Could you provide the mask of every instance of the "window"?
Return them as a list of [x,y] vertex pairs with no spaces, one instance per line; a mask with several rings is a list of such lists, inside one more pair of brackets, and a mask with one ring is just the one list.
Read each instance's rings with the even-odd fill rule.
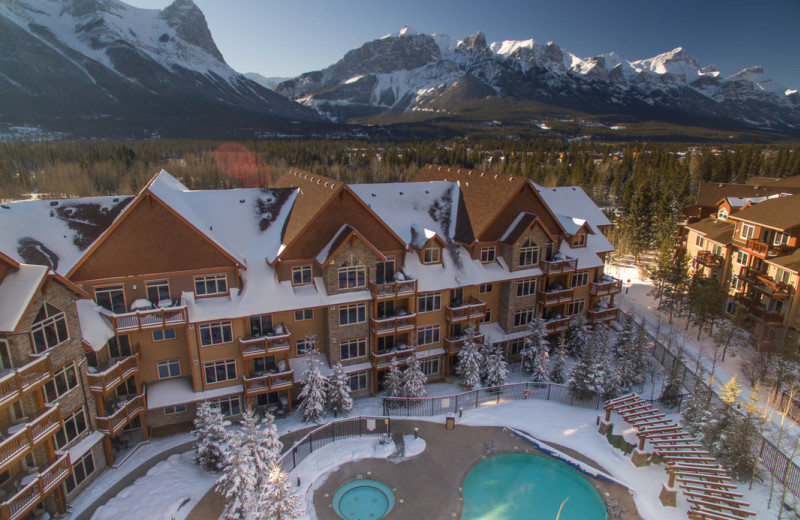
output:
[[339,309],[339,325],[348,325],[358,323],[366,322],[366,304],[360,303],[361,304],[342,305]]
[[251,338],[261,337],[262,336],[273,333],[273,324],[271,315],[263,315],[261,316],[250,317],[249,321]]
[[196,296],[204,296],[218,294],[222,294],[227,292],[227,277],[224,273],[217,275],[198,276],[194,278]]
[[340,342],[341,359],[346,360],[354,358],[363,357],[367,356],[366,347],[366,338],[360,338]]
[[47,382],[44,386],[45,400],[50,403],[56,400],[77,386],[78,384],[77,372],[73,361],[68,363],[59,369],[54,371],[52,380]]
[[588,270],[577,271],[572,277],[571,282],[571,287],[587,286],[588,280]]
[[300,339],[296,341],[296,351],[298,356],[304,355],[308,353],[313,350],[315,345],[314,340],[310,339]]
[[734,291],[742,292],[746,291],[747,282],[737,276],[735,276],[731,282],[731,286]]
[[727,210],[723,208],[718,211],[717,219],[718,218],[722,220],[726,220],[728,216],[729,215]]
[[712,255],[721,256],[722,254],[722,248],[723,247],[718,244],[713,244],[711,250]]
[[206,363],[204,364],[205,380],[207,385],[236,379],[236,364],[234,359]]
[[743,251],[739,250],[738,252],[737,250],[737,255],[736,260],[738,264],[745,266],[747,266],[749,262],[750,255],[747,253]]
[[530,309],[520,309],[515,311],[514,316],[514,327],[525,326],[533,320],[533,315],[534,311],[531,307]]
[[695,245],[702,248],[703,247],[705,242],[703,236],[698,234],[696,238]]
[[432,344],[439,343],[440,339],[440,325],[431,325],[427,326],[418,328],[417,345],[427,345]]
[[112,286],[97,288],[95,288],[95,299],[98,305],[114,313],[125,313],[127,310],[124,297],[123,286]]
[[487,307],[483,318],[480,319],[480,323],[487,323],[492,321],[492,309],[488,307]]
[[339,268],[338,273],[338,288],[341,290],[348,289],[361,288],[366,286],[366,270],[364,266],[344,266]]
[[741,233],[741,238],[745,239],[749,239],[753,238],[754,233],[755,229],[753,225],[745,223],[742,224]]
[[780,245],[787,245],[790,237],[789,233],[780,232],[776,232],[773,239],[773,244],[777,246]]
[[75,411],[75,412],[64,418],[63,422],[64,426],[55,435],[55,442],[57,449],[63,449],[71,442],[87,430],[87,423],[85,411],[83,405]]
[[585,246],[586,242],[586,237],[585,233],[581,233],[579,234],[574,236],[573,239],[572,247],[581,247]]
[[301,266],[297,266],[292,268],[292,285],[306,285],[312,283],[312,269],[310,265],[305,265]]
[[538,264],[539,249],[537,245],[533,243],[531,239],[530,239],[521,247],[519,255],[519,262],[520,266],[528,266]]
[[199,327],[201,343],[202,346],[207,346],[232,342],[232,331],[231,322],[220,322],[216,323],[213,323],[201,325]]
[[419,313],[436,311],[441,309],[441,293],[425,293],[418,296],[418,302],[417,309]]
[[520,355],[521,352],[525,345],[525,339],[517,339],[509,342],[509,350],[511,358],[515,358]]
[[218,399],[209,400],[209,403],[213,406],[218,407],[222,415],[226,417],[228,416],[241,414],[241,405],[239,396],[231,396]]
[[735,315],[737,310],[737,306],[735,302],[736,301],[728,300],[726,306],[726,313],[730,315]]
[[421,361],[421,369],[423,373],[427,376],[439,375],[440,371],[440,365],[438,357],[432,357]]
[[174,340],[176,337],[176,329],[172,328],[166,328],[168,329],[156,330],[152,330],[152,337],[154,342],[170,340]]
[[299,321],[312,320],[313,318],[313,309],[304,309],[302,310],[298,310],[294,312],[295,321]]
[[536,279],[531,278],[529,279],[525,279],[517,282],[517,297],[530,296],[536,292]]
[[170,415],[185,412],[186,410],[186,405],[182,404],[179,405],[164,407],[164,414],[166,415]]
[[790,283],[791,276],[790,272],[786,270],[781,268],[776,268],[775,281],[779,283],[783,283],[787,284]]
[[128,357],[132,355],[129,338],[127,335],[112,337],[108,340],[109,356],[112,358]]
[[349,375],[349,384],[351,391],[355,391],[360,390],[367,389],[367,372],[365,371],[353,373]]
[[579,298],[569,303],[567,307],[567,315],[572,315],[583,314],[585,307],[585,298]]
[[68,494],[75,490],[76,487],[86,480],[86,478],[94,472],[95,468],[92,452],[90,450],[76,462],[73,462],[72,467],[72,474],[69,475],[65,482],[66,490]]
[[491,293],[493,290],[493,284],[489,283],[490,284],[483,284],[479,285],[479,292],[480,294]]
[[158,379],[165,379],[177,377],[181,375],[180,363],[179,359],[173,359],[169,360],[159,361],[157,363]]
[[164,300],[171,300],[170,295],[168,282],[165,280],[160,281],[148,282],[147,281],[146,286],[147,299],[155,305]]
[[65,314],[57,308],[46,302],[41,308],[35,318],[33,326],[31,328],[31,333],[34,349],[37,353],[41,353],[61,343],[70,339]]
[[[275,356],[265,356],[261,357],[253,358],[253,369],[254,373],[258,374],[262,374],[269,371],[277,371],[277,365],[275,361]],[[285,362],[284,364],[284,371],[285,369]]]
[[434,244],[431,244],[423,250],[423,264],[431,264],[440,263],[440,250],[438,246]]
[[481,248],[480,257],[481,262],[484,263],[494,262],[496,257],[496,251],[495,246],[485,247]]

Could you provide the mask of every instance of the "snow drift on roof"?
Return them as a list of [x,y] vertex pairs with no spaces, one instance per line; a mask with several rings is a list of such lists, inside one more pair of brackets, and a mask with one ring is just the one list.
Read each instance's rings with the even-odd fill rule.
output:
[[104,348],[109,339],[113,338],[115,335],[114,329],[109,322],[102,314],[99,306],[90,300],[82,299],[76,302],[82,337],[83,341],[88,345],[96,352]]
[[0,332],[14,332],[27,309],[28,305],[35,295],[49,269],[43,266],[22,264],[18,270],[9,272],[0,283]]

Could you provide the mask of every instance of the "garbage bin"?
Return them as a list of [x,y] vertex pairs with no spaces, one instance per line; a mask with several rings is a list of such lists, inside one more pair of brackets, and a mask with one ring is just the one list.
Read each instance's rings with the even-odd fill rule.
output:
[[446,429],[449,430],[454,430],[455,422],[455,415],[453,414],[448,414],[446,418]]

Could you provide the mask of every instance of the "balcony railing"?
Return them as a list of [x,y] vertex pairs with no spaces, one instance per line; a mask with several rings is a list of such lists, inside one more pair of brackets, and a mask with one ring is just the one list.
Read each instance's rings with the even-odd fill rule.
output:
[[41,415],[5,439],[0,444],[0,472],[4,471],[13,464],[58,431],[63,426],[62,419],[58,406],[54,406],[48,409]]
[[619,311],[619,308],[615,307],[609,307],[609,308],[598,310],[586,310],[587,317],[590,323],[607,322],[617,319]]
[[411,331],[416,327],[416,314],[408,314],[404,315],[378,319],[374,318],[371,318],[372,329],[374,334],[377,336],[389,335],[397,333]]
[[783,322],[783,314],[779,311],[769,311],[761,307],[755,307],[750,309],[750,317],[764,326],[769,327],[780,327]]
[[126,402],[117,404],[117,411],[111,415],[106,417],[101,417],[99,415],[96,419],[97,429],[110,436],[115,436],[140,413],[145,410],[145,398],[143,394],[134,397]]
[[416,351],[412,348],[407,348],[405,349],[401,349],[384,352],[371,352],[370,355],[371,360],[375,369],[379,369],[387,367],[391,364],[392,359],[396,357],[401,364],[405,363],[408,357]]
[[0,407],[10,404],[24,395],[36,389],[51,379],[52,375],[52,371],[49,356],[45,355],[37,358],[0,379]]
[[243,377],[245,395],[249,396],[273,392],[273,391],[284,390],[292,388],[294,384],[293,370],[281,372],[264,374],[250,378]]
[[746,282],[754,285],[758,283],[758,277],[762,273],[756,269],[749,267],[742,267],[740,271],[738,276]]
[[549,306],[568,303],[573,299],[574,292],[574,288],[563,288],[565,289],[549,290],[550,291],[539,290],[539,303],[544,306]]
[[750,294],[740,293],[736,293],[733,297],[734,301],[749,308],[760,303]]
[[287,326],[282,323],[275,329],[284,331],[279,334],[264,335],[259,337],[246,339],[238,337],[241,355],[245,358],[260,357],[288,351],[290,348],[290,340],[291,334]]
[[709,251],[699,251],[695,257],[696,262],[708,268],[713,269],[717,269],[721,268],[724,262],[724,258],[720,255],[713,254]]
[[569,329],[571,318],[569,317],[560,318],[547,320],[545,324],[547,333],[548,335],[553,334],[558,334],[563,333],[568,331]]
[[486,303],[472,296],[467,304],[447,306],[445,314],[447,322],[457,322],[472,319],[480,319],[485,316],[486,308]]
[[762,274],[757,276],[757,281],[759,282],[755,287],[755,289],[769,296],[774,299],[785,299],[791,296],[792,287],[790,284],[777,282],[767,275]]
[[[464,344],[466,340],[466,336],[463,336],[455,338],[445,338],[444,343],[445,349],[448,354],[456,354],[460,351]],[[474,334],[473,341],[478,344],[483,344],[485,339],[485,334]]]
[[139,356],[137,354],[122,359],[114,363],[113,365],[99,373],[88,373],[87,378],[89,385],[91,391],[106,394],[112,391],[129,378],[139,372]]
[[760,240],[751,238],[745,240],[744,245],[745,248],[760,256],[768,257],[772,257],[790,253],[793,249],[789,246],[784,244],[776,245],[771,245]]
[[590,283],[589,294],[596,297],[608,296],[617,294],[621,292],[622,284],[621,280],[609,276],[605,276],[610,279],[602,281]]
[[66,480],[72,471],[71,464],[68,453],[62,453],[54,463],[42,472],[31,482],[21,489],[7,501],[0,503],[0,520],[16,520],[23,517],[37,506],[41,501]]
[[174,326],[187,323],[187,309],[184,305],[175,307],[163,308],[137,311],[121,314],[106,313],[105,315],[109,318],[116,332],[128,332],[138,330],[154,329]]
[[573,272],[577,269],[577,259],[571,258],[566,258],[566,259],[546,261],[548,260],[542,261],[542,269],[545,275],[555,275]]
[[397,281],[379,284],[371,283],[369,285],[373,298],[377,300],[391,299],[410,296],[414,295],[417,290],[417,280],[411,279],[412,280]]

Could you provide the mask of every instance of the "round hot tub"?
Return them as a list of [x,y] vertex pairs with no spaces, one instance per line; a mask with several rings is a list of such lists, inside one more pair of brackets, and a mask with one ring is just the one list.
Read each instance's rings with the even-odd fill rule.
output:
[[395,499],[392,489],[382,482],[371,479],[356,479],[348,482],[339,487],[333,496],[333,507],[337,514],[345,520],[377,520],[384,517],[394,507]]

